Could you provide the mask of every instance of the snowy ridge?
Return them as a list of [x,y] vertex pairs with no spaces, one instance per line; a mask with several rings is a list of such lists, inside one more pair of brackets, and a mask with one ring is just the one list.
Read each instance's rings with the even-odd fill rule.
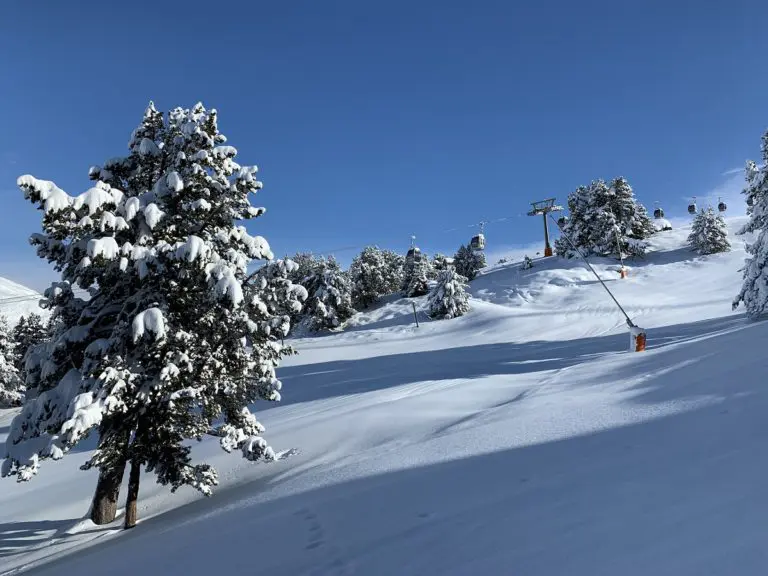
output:
[[[653,237],[646,259],[628,261],[629,278],[619,280],[616,261],[596,260],[595,267],[637,323],[648,330],[648,352],[632,355],[624,319],[592,275],[578,260],[538,259],[528,271],[514,263],[488,268],[470,284],[470,313],[450,321],[431,321],[425,318],[426,298],[389,298],[352,318],[343,333],[292,339],[300,353],[280,367],[283,401],[275,407],[258,406],[260,418],[281,450],[299,449],[288,461],[259,466],[222,453],[213,437],[193,449],[219,470],[221,484],[211,499],[202,499],[191,489],[173,495],[147,478],[142,488],[143,521],[135,531],[124,533],[84,522],[96,474],[77,470],[87,452],[51,464],[30,484],[3,483],[0,492],[0,575],[24,568],[41,575],[78,573],[109,564],[112,575],[132,574],[139,556],[145,574],[237,574],[252,571],[254,538],[271,554],[258,555],[259,570],[274,575],[317,574],[444,574],[639,575],[760,574],[764,568],[765,458],[761,458],[768,436],[763,424],[768,402],[764,376],[768,363],[759,348],[768,334],[768,323],[746,323],[743,314],[729,305],[740,286],[744,239],[731,235],[732,253],[698,257],[683,244],[691,228],[678,225]],[[0,412],[0,442],[4,441],[12,412]],[[200,552],[227,545],[226,555]],[[731,234],[744,219],[728,219]],[[415,326],[411,301],[416,303],[420,326]]]
[[47,312],[40,308],[38,302],[42,299],[42,295],[35,291],[24,286],[4,278],[0,277],[0,314],[6,316],[10,324],[14,325],[20,318],[34,312],[43,315]]

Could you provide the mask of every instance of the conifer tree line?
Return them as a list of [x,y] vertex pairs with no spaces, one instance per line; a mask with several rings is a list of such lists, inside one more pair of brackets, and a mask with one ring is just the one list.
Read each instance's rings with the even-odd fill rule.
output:
[[[303,306],[292,315],[292,325],[310,332],[343,329],[344,323],[358,312],[366,310],[381,302],[382,298],[392,295],[408,298],[428,296],[439,290],[437,286],[441,272],[452,270],[457,272],[456,276],[469,280],[474,279],[486,263],[484,255],[462,245],[452,259],[438,252],[431,258],[416,247],[408,257],[374,245],[366,247],[354,257],[348,269],[344,271],[334,257],[316,256],[309,252],[297,253],[290,260],[296,264],[296,269],[288,275],[292,282],[305,288],[307,296]],[[464,289],[462,284],[456,287],[457,294]]]
[[99,470],[89,515],[94,524],[113,522],[124,477],[128,473],[125,528],[136,525],[142,471],[173,491],[188,485],[209,497],[219,482],[214,467],[194,457],[188,441],[213,436],[223,450],[254,462],[270,462],[289,456],[291,451],[275,452],[264,437],[265,429],[253,411],[265,402],[280,401],[283,387],[275,372],[283,358],[296,352],[285,340],[297,326],[310,331],[340,330],[355,313],[375,305],[392,293],[407,298],[426,296],[427,314],[436,319],[458,317],[470,310],[466,284],[485,264],[484,257],[462,246],[453,259],[437,253],[432,259],[418,250],[406,257],[374,246],[365,247],[345,271],[334,258],[302,253],[276,260],[267,239],[251,233],[243,224],[263,217],[266,209],[252,204],[262,188],[256,165],[237,162],[238,152],[219,129],[219,112],[201,105],[161,112],[151,102],[129,140],[127,153],[88,169],[89,189],[72,196],[52,182],[24,174],[16,181],[25,198],[42,213],[41,231],[29,238],[39,257],[51,263],[61,277],[46,290],[40,304],[49,320],[30,314],[12,328],[0,317],[0,405],[21,407],[10,425],[0,472],[21,482],[33,480],[51,462],[67,457],[87,436],[97,439],[97,447],[80,468]]

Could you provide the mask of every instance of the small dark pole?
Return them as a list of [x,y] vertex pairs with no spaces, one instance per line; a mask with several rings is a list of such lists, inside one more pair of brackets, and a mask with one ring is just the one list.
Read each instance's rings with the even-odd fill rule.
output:
[[419,324],[417,316],[416,307],[414,302],[412,302],[413,311],[414,317],[416,323],[417,329],[419,326]]

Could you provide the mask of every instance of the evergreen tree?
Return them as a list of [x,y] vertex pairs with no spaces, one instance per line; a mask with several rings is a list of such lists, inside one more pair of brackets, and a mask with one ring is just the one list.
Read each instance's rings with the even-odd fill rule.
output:
[[290,279],[296,272],[299,265],[289,259],[269,261],[256,272],[256,281],[249,285],[250,292],[245,296],[252,298],[260,317],[265,323],[265,329],[269,335],[282,339],[288,336],[292,325],[292,318],[300,314],[308,297],[307,290],[300,284],[294,284]]
[[349,274],[352,285],[352,297],[355,306],[366,308],[378,301],[381,296],[390,294],[398,290],[402,276],[399,270],[391,265],[393,258],[375,246],[368,246],[357,256],[353,260],[349,270]]
[[622,177],[618,177],[611,182],[609,201],[609,209],[613,213],[624,236],[638,240],[647,239],[655,233],[655,228],[645,206],[636,200],[633,190],[626,179]]
[[412,298],[426,295],[429,291],[429,282],[432,271],[431,263],[427,255],[419,251],[415,253],[412,258],[406,258],[404,268],[403,279],[401,289],[402,295],[407,298]]
[[710,207],[709,208],[700,210],[694,219],[692,226],[692,230],[687,240],[691,249],[703,255],[711,254],[729,251],[731,247],[727,236],[727,227],[724,219]]
[[745,306],[746,314],[751,319],[757,319],[768,311],[768,132],[762,137],[762,151],[763,165],[759,169],[754,162],[747,162],[746,175],[747,185],[744,192],[747,197],[748,210],[751,220],[737,233],[742,234],[757,232],[758,236],[755,242],[746,246],[749,257],[743,270],[743,284],[740,292],[732,303],[735,310],[742,302]]
[[768,222],[768,204],[765,200],[768,195],[768,131],[762,136],[762,168],[758,167],[755,162],[750,160],[746,163],[745,174],[746,185],[743,191],[747,205],[747,213],[750,217],[749,221],[736,233],[740,235],[756,232],[765,229]]
[[19,377],[18,371],[15,365],[15,357],[13,344],[7,320],[4,316],[0,315],[0,408],[7,408],[21,405],[23,397],[22,383]]
[[436,253],[433,257],[432,262],[432,266],[433,272],[436,279],[438,277],[440,272],[447,270],[452,268],[453,263],[452,259],[440,253]]
[[398,292],[402,286],[405,263],[405,257],[392,250],[383,250],[382,255],[387,271],[386,277],[390,280],[390,282],[387,287],[387,293],[392,294]]
[[351,289],[351,283],[347,274],[343,272],[334,258],[321,259],[312,273],[305,281],[305,286],[308,292],[307,307],[307,319],[309,330],[316,331],[338,328],[356,312],[352,306]]
[[25,380],[24,370],[24,366],[26,355],[28,350],[47,339],[48,335],[48,329],[41,316],[35,313],[32,313],[27,317],[22,316],[12,332],[12,338],[14,347],[15,365],[22,379]]
[[468,300],[470,300],[466,292],[466,286],[467,279],[452,269],[439,272],[437,282],[430,292],[428,298],[430,316],[436,318],[449,319],[464,315],[470,309]]
[[570,258],[578,256],[571,243],[578,249],[588,250],[592,243],[592,235],[589,220],[593,217],[593,207],[599,202],[593,198],[604,190],[607,194],[607,186],[603,180],[593,181],[589,186],[579,186],[573,193],[569,194],[567,203],[569,216],[562,228],[563,235],[554,241],[554,251],[558,256]]
[[297,252],[290,260],[296,265],[289,274],[288,278],[295,284],[303,284],[306,278],[312,275],[318,264],[319,259],[309,252]]
[[486,266],[486,261],[484,253],[472,250],[469,246],[461,245],[454,258],[454,267],[457,273],[470,281],[474,279],[480,270]]
[[[655,232],[655,228],[644,206],[635,199],[633,191],[626,179],[618,177],[609,184],[602,180],[593,181],[589,186],[581,186],[568,197],[569,217],[563,227],[563,232],[568,236],[578,249],[587,255],[624,257],[625,256],[643,256],[647,247],[645,240]],[[562,237],[555,241],[555,251],[559,256],[572,257],[577,255],[566,238]]]
[[[275,460],[275,454],[262,437],[264,429],[248,407],[258,400],[279,400],[281,385],[274,370],[286,352],[272,329],[272,316],[247,269],[252,260],[273,258],[267,242],[236,222],[256,218],[265,211],[250,204],[250,197],[261,188],[256,168],[235,163],[236,150],[217,129],[217,113],[198,104],[191,109],[174,109],[165,117],[151,105],[129,141],[129,155],[90,170],[93,188],[73,198],[52,183],[24,175],[17,180],[27,199],[43,211],[43,233],[31,237],[39,256],[53,262],[63,279],[45,291],[46,306],[52,308],[56,328],[52,340],[31,348],[27,378],[34,390],[10,426],[2,472],[23,481],[35,477],[43,460],[61,458],[89,434],[98,436],[98,447],[82,468],[101,470],[90,517],[96,524],[112,521],[125,466],[131,464],[125,526],[135,523],[141,465],[155,473],[158,481],[175,489],[189,484],[208,496],[219,480],[211,465],[193,462],[188,441],[214,433],[225,451],[239,450],[248,460]],[[88,300],[74,296],[73,285],[90,291]]]

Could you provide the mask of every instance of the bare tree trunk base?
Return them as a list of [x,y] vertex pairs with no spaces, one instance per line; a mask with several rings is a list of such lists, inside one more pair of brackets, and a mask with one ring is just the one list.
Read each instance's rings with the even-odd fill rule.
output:
[[135,527],[137,522],[137,505],[140,481],[141,467],[139,463],[132,461],[131,464],[129,479],[124,528],[129,529]]
[[98,481],[91,508],[90,518],[95,525],[102,525],[110,523],[114,521],[117,513],[117,504],[123,476],[124,474],[126,463],[123,462],[111,470],[101,470]]

